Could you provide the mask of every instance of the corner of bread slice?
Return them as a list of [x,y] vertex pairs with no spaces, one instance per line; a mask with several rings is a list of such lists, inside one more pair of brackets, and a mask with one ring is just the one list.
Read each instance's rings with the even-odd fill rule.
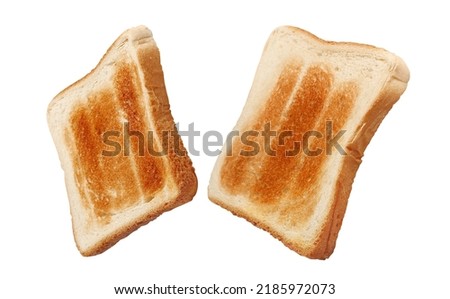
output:
[[233,131],[239,132],[240,138],[234,138],[232,143],[226,145],[217,160],[212,173],[208,190],[211,201],[267,231],[299,254],[316,259],[326,259],[333,253],[344,216],[353,181],[365,149],[383,119],[406,88],[409,77],[408,67],[400,58],[386,50],[363,44],[325,41],[304,30],[283,25],[272,32],[266,44],[246,103]]
[[197,191],[197,179],[190,159],[177,132],[170,110],[158,49],[150,31],[142,25],[126,31],[113,43],[99,63],[90,73],[58,94],[49,105],[47,115],[49,128],[56,146],[65,177],[65,181],[70,205],[74,235],[77,246],[82,255],[89,256],[101,253],[138,228],[165,212],[191,200]]

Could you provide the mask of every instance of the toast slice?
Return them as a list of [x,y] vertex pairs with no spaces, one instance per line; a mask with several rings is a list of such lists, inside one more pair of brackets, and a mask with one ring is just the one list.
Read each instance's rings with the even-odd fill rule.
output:
[[309,258],[326,259],[332,254],[345,212],[353,181],[365,149],[384,117],[405,90],[409,77],[409,70],[401,59],[385,50],[367,45],[325,41],[303,30],[292,27],[280,27],[271,34],[264,49],[247,101],[233,131],[238,132],[231,142],[226,144],[214,167],[209,186],[209,198],[215,203],[269,232],[294,251]]
[[144,25],[126,31],[113,43],[99,63],[88,75],[63,90],[49,104],[47,116],[49,126],[65,175],[65,181],[69,199],[74,235],[77,246],[82,255],[89,256],[101,253],[138,228],[165,212],[191,200],[197,191],[197,179],[190,159],[177,132],[170,110],[160,59],[159,51],[150,31]]

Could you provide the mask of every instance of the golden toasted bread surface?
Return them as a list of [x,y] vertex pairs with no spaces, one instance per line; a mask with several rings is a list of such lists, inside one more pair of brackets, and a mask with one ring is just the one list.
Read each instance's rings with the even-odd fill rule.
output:
[[[125,137],[121,135],[124,131],[124,119],[126,119],[129,132],[139,132],[145,137],[144,133],[150,131],[146,118],[141,91],[135,87],[140,85],[136,68],[133,64],[119,63],[114,76],[113,88],[96,92],[90,95],[86,105],[78,105],[71,114],[70,125],[66,130],[66,142],[70,144],[76,177],[77,187],[82,197],[83,203],[87,209],[89,206],[99,219],[106,223],[112,214],[135,205],[143,200],[148,200],[163,187],[164,169],[161,157],[153,156],[146,150],[142,151],[144,139],[137,136],[129,136],[129,153],[125,152],[123,141]],[[114,155],[110,156],[103,153],[109,148],[105,145],[104,135],[108,132],[117,132],[117,142],[122,145],[122,150]]]
[[[321,175],[321,169],[329,156],[326,150],[326,122],[332,123],[333,134],[342,129],[350,113],[357,95],[357,85],[353,82],[346,82],[338,84],[332,87],[334,75],[326,65],[313,65],[303,69],[298,63],[286,64],[279,76],[277,82],[259,115],[255,116],[255,120],[245,131],[253,131],[258,132],[259,137],[255,137],[253,141],[259,144],[259,150],[255,155],[247,156],[242,154],[250,150],[248,145],[244,144],[238,139],[234,139],[233,150],[233,155],[226,156],[224,163],[221,169],[221,182],[224,188],[231,194],[239,194],[244,195],[265,210],[268,205],[271,209],[280,210],[280,221],[289,219],[290,225],[294,225],[307,222],[313,213],[316,203],[314,192],[309,186],[316,186]],[[271,140],[269,151],[263,149],[269,147],[261,136],[267,124],[278,133]],[[294,212],[301,216],[294,219],[285,215]],[[309,133],[307,149],[304,143]]]

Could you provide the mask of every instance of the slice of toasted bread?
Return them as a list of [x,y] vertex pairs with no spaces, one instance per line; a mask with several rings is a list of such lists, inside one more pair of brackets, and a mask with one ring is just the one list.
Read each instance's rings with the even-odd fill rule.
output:
[[97,66],[90,73],[61,92],[49,104],[47,117],[50,130],[64,171],[76,244],[82,255],[88,256],[101,253],[138,228],[152,220],[164,212],[190,201],[197,192],[197,181],[192,164],[179,137],[170,111],[158,49],[150,31],[144,25],[126,31],[114,42]]
[[305,31],[292,27],[280,27],[273,32],[266,45],[247,101],[234,130],[239,132],[239,137],[233,138],[233,142],[225,146],[215,165],[209,184],[209,197],[213,202],[246,219],[279,239],[287,246],[300,254],[310,258],[325,259],[332,254],[342,222],[354,177],[365,149],[384,117],[405,90],[409,77],[409,71],[401,59],[385,50],[367,45],[324,41]]

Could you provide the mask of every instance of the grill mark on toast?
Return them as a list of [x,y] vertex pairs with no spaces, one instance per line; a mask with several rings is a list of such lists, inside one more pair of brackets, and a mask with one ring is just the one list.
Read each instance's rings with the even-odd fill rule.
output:
[[[232,145],[232,155],[226,156],[221,169],[221,180],[222,184],[230,194],[247,194],[249,191],[248,186],[254,181],[251,177],[254,173],[254,169],[257,169],[261,163],[261,159],[264,159],[264,139],[261,136],[248,139],[255,142],[259,145],[260,150],[259,154],[255,156],[244,156],[239,153],[242,151],[249,152],[252,148],[243,144],[240,139],[236,138]],[[301,69],[301,65],[297,63],[293,63],[285,65],[278,78],[277,82],[270,95],[261,113],[257,117],[256,121],[245,130],[248,131],[253,130],[260,133],[264,130],[264,125],[270,122],[271,128],[277,127],[280,121],[280,118],[286,104],[294,91],[298,78]]]
[[[251,199],[256,202],[268,204],[278,202],[285,196],[294,171],[304,154],[302,154],[302,138],[307,131],[314,130],[318,119],[323,109],[333,81],[332,75],[319,66],[310,66],[307,71],[295,93],[293,101],[286,113],[278,132],[293,132],[292,137],[284,138],[283,145],[278,138],[273,138],[272,147],[276,154],[273,156],[265,155],[261,169],[261,175],[258,181],[255,181],[251,188]],[[287,153],[294,151],[297,146],[300,150],[297,154],[289,156]]]
[[[162,165],[161,157],[152,156],[149,151],[150,142],[155,143],[156,136],[148,134],[150,130],[149,126],[144,120],[150,119],[145,115],[145,107],[142,100],[143,96],[141,89],[136,89],[135,86],[142,86],[138,78],[136,67],[132,64],[127,64],[123,63],[118,65],[114,83],[118,102],[123,111],[128,122],[130,134],[130,145],[131,155],[134,159],[137,170],[136,172],[145,201],[151,200],[155,193],[162,188],[164,183],[163,174],[164,169]],[[143,138],[136,136],[140,134]],[[148,138],[152,138],[151,142]]]
[[76,172],[77,177],[77,181],[82,182],[81,187],[85,186],[80,194],[89,194],[83,201],[89,201],[93,208],[93,211],[100,223],[105,224],[109,222],[111,214],[118,210],[128,207],[134,204],[135,199],[139,197],[140,193],[136,186],[134,179],[133,171],[130,165],[129,157],[125,157],[121,154],[113,157],[106,157],[101,155],[104,147],[102,136],[106,131],[114,130],[121,131],[121,125],[119,121],[119,116],[114,98],[114,94],[108,90],[104,90],[91,95],[88,100],[89,106],[80,106],[75,109],[71,116],[70,121],[76,147],[78,149],[79,159],[74,165],[82,168],[82,172]]
[[[329,157],[326,153],[326,122],[331,120],[333,129],[332,136],[344,128],[345,123],[351,112],[358,93],[358,89],[356,84],[352,82],[346,82],[340,84],[330,92],[325,109],[321,114],[314,130],[319,132],[324,136],[321,138],[314,138],[309,146],[310,150],[321,149],[321,154],[316,156],[311,156],[303,155],[297,169],[293,172],[296,174],[294,179],[287,187],[290,191],[283,203],[279,216],[280,221],[289,226],[297,226],[307,223],[313,215],[316,207],[320,198],[316,196],[317,192],[318,184],[324,171],[323,166]],[[333,151],[331,155],[339,155],[339,153]]]

